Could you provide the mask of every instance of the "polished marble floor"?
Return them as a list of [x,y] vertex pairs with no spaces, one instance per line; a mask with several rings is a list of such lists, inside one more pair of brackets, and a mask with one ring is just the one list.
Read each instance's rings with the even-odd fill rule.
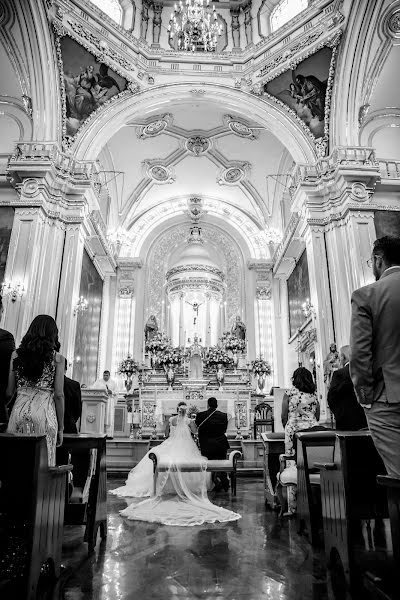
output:
[[[82,544],[82,530],[78,527],[67,527],[63,552],[63,563],[72,573],[64,586],[63,595],[64,600],[239,600],[327,600],[326,572],[322,555],[313,553],[312,547],[297,534],[295,521],[280,522],[275,513],[264,509],[263,480],[256,478],[238,480],[238,496],[233,499],[228,493],[211,494],[213,502],[242,514],[242,519],[234,523],[189,527],[174,527],[124,520],[117,512],[126,506],[126,502],[113,496],[108,499],[109,524],[107,541],[98,544],[94,555],[87,557],[86,544]],[[120,486],[123,480],[113,479],[109,481],[109,488]]]

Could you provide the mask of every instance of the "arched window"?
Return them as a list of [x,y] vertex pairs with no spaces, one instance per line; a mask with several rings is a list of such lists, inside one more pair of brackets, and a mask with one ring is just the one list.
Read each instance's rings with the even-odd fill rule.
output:
[[305,9],[308,5],[308,0],[281,0],[275,7],[272,11],[270,19],[271,25],[271,32],[275,31],[281,27],[295,16]]
[[119,0],[90,0],[90,1],[121,26],[122,20],[122,9]]

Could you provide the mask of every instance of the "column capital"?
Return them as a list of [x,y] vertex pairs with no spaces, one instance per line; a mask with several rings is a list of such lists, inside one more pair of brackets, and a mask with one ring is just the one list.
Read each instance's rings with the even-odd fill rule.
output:
[[376,186],[381,180],[381,172],[380,163],[376,158],[373,148],[365,147],[336,147],[328,157],[319,159],[316,163],[310,165],[298,164],[294,172],[290,191],[293,199],[292,206],[292,211],[304,214],[306,219],[319,219],[323,222],[337,217],[353,207],[362,208],[370,202]]

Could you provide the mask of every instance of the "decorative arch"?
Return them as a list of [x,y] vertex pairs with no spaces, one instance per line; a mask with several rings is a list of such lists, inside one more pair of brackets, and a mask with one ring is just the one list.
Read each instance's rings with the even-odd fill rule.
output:
[[317,159],[316,151],[312,142],[290,117],[285,109],[266,98],[261,98],[253,94],[219,84],[211,84],[205,83],[195,87],[192,83],[175,83],[163,85],[152,89],[143,90],[137,93],[133,97],[129,94],[116,100],[99,113],[93,114],[93,118],[79,131],[71,150],[75,158],[79,160],[95,160],[103,147],[118,129],[156,110],[168,110],[168,105],[178,102],[191,102],[194,96],[197,102],[213,102],[224,105],[227,111],[232,110],[240,114],[252,114],[254,120],[272,132],[286,146],[296,162],[305,163],[314,163]]
[[[165,277],[168,267],[168,260],[173,250],[187,239],[189,231],[189,225],[187,221],[182,221],[173,224],[159,235],[151,235],[151,240],[143,258],[147,268],[145,278],[145,305],[144,323],[150,314],[154,314],[158,322],[162,321],[161,316]],[[214,223],[208,221],[201,223],[202,235],[203,239],[219,249],[223,256],[226,267],[225,280],[227,288],[227,309],[228,323],[232,322],[236,315],[241,313],[241,307],[245,304],[244,287],[244,277],[246,258],[236,240],[225,230]]]
[[[217,220],[231,228],[233,236],[241,239],[244,245],[245,251],[250,258],[270,258],[270,252],[265,240],[262,230],[256,222],[236,207],[223,202],[216,198],[203,198],[203,210],[207,216]],[[187,197],[168,199],[166,201],[146,210],[132,225],[127,228],[133,240],[132,245],[122,250],[121,256],[137,256],[141,255],[147,239],[152,233],[156,226],[162,226],[172,218],[177,217],[187,212]]]

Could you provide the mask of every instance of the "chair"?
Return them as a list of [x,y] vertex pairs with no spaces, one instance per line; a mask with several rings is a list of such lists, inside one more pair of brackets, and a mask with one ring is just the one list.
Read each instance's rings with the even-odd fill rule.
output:
[[4,459],[0,461],[0,597],[22,600],[36,600],[39,582],[44,586],[53,585],[60,574],[61,550],[62,546],[65,496],[67,473],[71,470],[70,466],[49,467],[45,435],[0,434],[0,454]]
[[274,426],[273,411],[271,405],[265,402],[262,402],[255,406],[254,421],[254,439],[261,439],[261,433],[268,432],[266,431],[274,432]]

